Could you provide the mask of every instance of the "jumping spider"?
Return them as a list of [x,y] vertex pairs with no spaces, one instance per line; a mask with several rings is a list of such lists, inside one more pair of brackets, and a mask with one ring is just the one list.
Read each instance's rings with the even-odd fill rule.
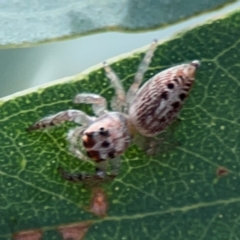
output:
[[[157,41],[154,41],[145,55],[141,63],[135,76],[134,81],[126,94],[121,82],[116,74],[107,63],[103,63],[106,74],[115,90],[115,96],[111,103],[113,111],[106,110],[107,103],[106,99],[98,94],[84,93],[80,93],[75,97],[74,102],[92,104],[92,109],[97,117],[92,117],[81,111],[73,109],[60,112],[54,115],[48,116],[40,120],[28,129],[31,130],[41,129],[60,124],[66,121],[71,121],[81,125],[69,131],[67,138],[70,144],[70,150],[75,156],[84,161],[92,159],[96,162],[96,171],[94,175],[81,173],[71,174],[61,171],[62,176],[66,179],[73,182],[78,182],[90,177],[103,178],[107,177],[107,171],[108,161],[110,161],[111,167],[110,176],[116,176],[120,170],[120,156],[129,146],[133,142],[134,138],[137,134],[147,138],[156,136],[160,133],[175,120],[193,84],[196,70],[200,66],[200,62],[196,60],[189,63],[175,66],[158,73],[149,80],[140,88],[145,73],[150,63],[157,45]],[[81,152],[86,151],[86,155]]]

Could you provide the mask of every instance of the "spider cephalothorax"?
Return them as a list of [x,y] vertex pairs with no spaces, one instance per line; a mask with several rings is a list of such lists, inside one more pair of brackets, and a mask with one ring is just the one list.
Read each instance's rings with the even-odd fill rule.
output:
[[130,144],[131,142],[132,135],[128,127],[128,118],[124,115],[120,113],[116,112],[111,112],[101,116],[83,132],[82,141],[83,139],[83,144],[86,149],[88,157],[95,160],[97,162],[103,161],[114,158],[118,156],[124,152]]
[[[111,176],[115,176],[119,173],[120,167],[120,156],[130,145],[136,134],[139,134],[145,137],[152,137],[159,134],[175,120],[194,82],[196,69],[200,66],[200,62],[196,60],[189,63],[175,66],[158,73],[149,80],[140,88],[144,74],[150,63],[158,41],[154,41],[144,57],[135,76],[134,81],[126,95],[120,80],[111,68],[104,62],[104,67],[106,74],[115,89],[116,95],[112,101],[112,109],[115,111],[107,111],[106,107],[107,103],[105,98],[97,94],[85,93],[78,94],[73,101],[76,103],[85,103],[92,104],[93,110],[97,117],[91,117],[79,110],[66,110],[42,119],[29,128],[29,130],[39,129],[48,127],[68,121],[72,121],[82,126],[70,130],[68,134],[68,140],[70,144],[70,151],[77,157],[82,160],[86,160],[93,159],[96,163],[96,172],[94,176],[102,178],[106,176],[108,162],[110,161],[111,167]],[[93,175],[80,173],[78,174],[69,174],[61,170],[62,174],[65,179],[75,182],[91,177]]]

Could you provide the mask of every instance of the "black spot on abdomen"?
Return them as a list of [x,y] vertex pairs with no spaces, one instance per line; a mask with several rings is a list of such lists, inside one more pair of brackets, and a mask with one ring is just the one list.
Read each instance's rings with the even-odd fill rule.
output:
[[179,96],[179,97],[182,101],[186,98],[186,94],[185,93],[181,93]]
[[178,102],[174,102],[172,105],[174,109],[178,108],[180,105],[180,103]]
[[172,83],[168,83],[167,85],[168,89],[173,89],[174,88],[174,84]]
[[165,91],[161,94],[161,98],[165,100],[168,100],[168,93],[169,92]]

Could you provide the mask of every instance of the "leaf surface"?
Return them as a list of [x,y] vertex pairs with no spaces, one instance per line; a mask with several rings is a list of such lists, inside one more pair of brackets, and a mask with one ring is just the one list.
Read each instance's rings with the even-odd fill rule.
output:
[[[202,64],[197,75],[196,83],[180,115],[182,121],[175,129],[173,138],[181,144],[154,157],[149,157],[133,145],[123,156],[121,173],[114,181],[105,185],[104,190],[108,199],[108,210],[106,218],[99,218],[87,211],[90,200],[91,190],[79,184],[68,183],[59,176],[56,169],[59,165],[70,171],[93,171],[94,167],[88,163],[82,163],[68,153],[65,137],[67,131],[74,124],[67,124],[47,131],[25,132],[27,127],[42,117],[65,109],[76,108],[92,113],[88,105],[74,105],[71,100],[78,92],[89,92],[100,93],[109,100],[114,95],[100,65],[84,73],[68,79],[58,81],[38,89],[34,89],[2,99],[0,110],[0,195],[0,240],[8,240],[14,232],[15,236],[31,234],[38,237],[42,235],[42,239],[62,239],[61,231],[67,236],[81,230],[86,239],[232,239],[237,239],[240,234],[239,221],[240,193],[239,189],[240,177],[240,150],[239,146],[240,140],[240,79],[240,40],[240,12],[236,12],[207,23],[181,34],[159,45],[148,72],[145,76],[145,80],[149,79],[152,75],[172,65],[195,59],[201,60]],[[113,61],[112,66],[123,81],[126,88],[130,85],[138,65],[147,47]]]

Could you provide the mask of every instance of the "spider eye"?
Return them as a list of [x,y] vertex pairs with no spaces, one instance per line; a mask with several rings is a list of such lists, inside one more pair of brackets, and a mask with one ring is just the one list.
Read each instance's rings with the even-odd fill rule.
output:
[[91,138],[92,136],[93,138],[93,132],[88,132],[84,134],[88,135],[87,136]]
[[92,148],[95,144],[96,143],[94,139],[92,137],[88,137],[88,135],[84,135],[82,138],[84,147],[88,148]]
[[102,127],[98,130],[103,131],[104,131],[104,128]]
[[108,141],[104,141],[101,145],[104,149],[105,148],[109,147],[110,143]]
[[[110,135],[108,130],[103,131],[105,130],[103,130],[99,132],[100,135],[105,137],[109,137]],[[102,129],[104,129],[103,127]]]

